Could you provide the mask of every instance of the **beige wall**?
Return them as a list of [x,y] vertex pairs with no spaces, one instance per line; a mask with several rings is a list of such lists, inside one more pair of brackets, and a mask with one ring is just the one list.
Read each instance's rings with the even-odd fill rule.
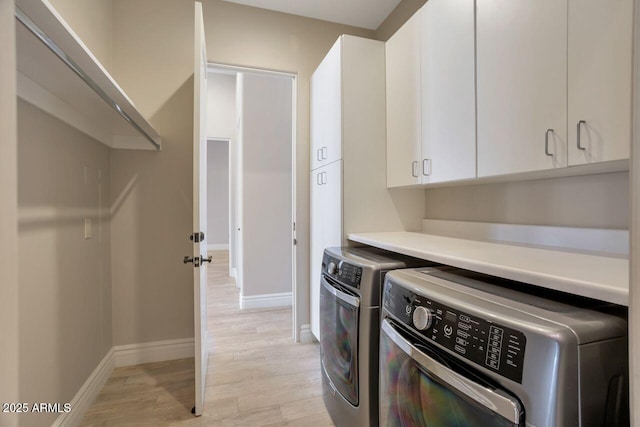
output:
[[[24,101],[18,101],[18,170],[19,302],[20,402],[69,402],[112,346],[109,208],[110,152],[108,148]],[[48,425],[59,415],[53,413],[23,415],[24,425]],[[85,240],[84,230],[85,218],[91,218],[93,237]]]
[[192,233],[193,199],[192,166],[193,104],[193,37],[194,7],[192,2],[181,0],[115,0],[114,8],[114,77],[162,136],[163,152],[116,150],[112,151],[112,241],[114,344],[119,345],[193,337],[193,266],[182,264],[182,258],[194,250],[188,236]]
[[410,17],[426,3],[426,0],[402,0],[389,16],[385,19],[375,32],[375,38],[382,41],[387,41]]
[[229,199],[230,195],[229,178],[229,142],[218,140],[208,140],[207,145],[207,222],[206,239],[209,245],[229,245],[229,235],[230,231],[229,214]]
[[[14,18],[14,0],[0,0],[0,133],[1,137],[0,150],[0,240],[0,325],[2,325],[2,336],[0,340],[0,402],[19,402],[19,377],[18,373],[19,353],[18,273],[17,200],[17,152],[16,129],[16,78]],[[0,425],[8,427],[17,426],[19,415],[0,413]]]
[[243,250],[237,255],[241,258],[241,298],[255,296],[292,292],[292,164],[291,160],[292,146],[292,80],[288,77],[243,73],[237,75],[240,89],[239,106],[241,128],[239,140],[241,154],[240,158],[241,190],[240,246]]
[[112,0],[95,0],[89,1],[67,0],[50,0],[52,5],[91,51],[104,67],[110,72],[112,68],[112,41],[113,17]]
[[236,74],[209,73],[207,83],[208,94],[207,113],[207,137],[212,138],[235,139],[237,121],[236,102]]
[[629,222],[629,185],[628,172],[527,181],[463,186],[431,189],[426,191],[426,217],[432,219],[443,219],[507,223],[627,229]]

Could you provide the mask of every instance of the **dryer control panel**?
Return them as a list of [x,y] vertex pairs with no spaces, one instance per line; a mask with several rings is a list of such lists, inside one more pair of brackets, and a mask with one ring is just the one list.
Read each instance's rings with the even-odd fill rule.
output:
[[404,324],[416,334],[453,352],[460,357],[497,372],[503,376],[521,384],[526,343],[526,336],[521,332],[484,318],[454,308],[396,285],[388,280],[384,286],[383,308]]
[[322,272],[343,284],[359,289],[361,282],[363,272],[363,268],[331,256],[325,253],[323,256],[322,268]]

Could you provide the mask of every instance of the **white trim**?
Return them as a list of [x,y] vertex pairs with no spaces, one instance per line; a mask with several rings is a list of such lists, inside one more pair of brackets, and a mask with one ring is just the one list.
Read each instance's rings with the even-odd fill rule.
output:
[[263,69],[248,67],[225,64],[220,63],[208,62],[207,65],[207,73],[231,74],[235,75],[240,72],[250,74],[275,75],[286,77],[297,77],[297,73],[277,70],[267,69]]
[[277,307],[287,307],[292,305],[292,292],[287,292],[283,293],[277,293],[257,295],[247,296],[240,295],[240,308],[243,309],[266,308]]
[[207,250],[209,251],[224,250],[228,250],[229,248],[229,244],[208,244],[207,246]]
[[291,169],[292,185],[292,200],[291,209],[292,233],[291,240],[292,244],[291,248],[292,252],[292,270],[291,274],[292,282],[292,333],[294,342],[300,341],[299,327],[302,317],[299,311],[303,304],[298,303],[298,298],[300,294],[298,287],[298,276],[297,265],[298,261],[297,246],[297,229],[299,225],[297,221],[297,174],[298,170],[297,165],[297,141],[297,113],[298,81],[297,76],[292,76],[292,83],[292,146],[291,159],[292,165]]
[[565,249],[618,256],[628,256],[629,250],[629,234],[628,230],[530,225],[439,220],[425,219],[422,223],[422,232],[427,234],[466,239],[494,242],[504,242],[530,246],[548,247]]
[[229,273],[230,277],[235,278],[233,279],[237,278],[237,270],[234,266],[233,268],[230,268],[230,272]]
[[303,344],[307,344],[311,343],[315,341],[315,339],[311,331],[311,329],[310,324],[304,324],[300,326],[299,337],[299,342]]
[[151,342],[139,344],[123,345],[114,347],[115,365],[117,367],[131,366],[141,364],[194,357],[194,338],[181,339]]
[[74,427],[80,425],[82,419],[109,378],[114,368],[114,348],[111,348],[91,374],[87,379],[71,401],[71,411],[68,413],[63,413],[53,422],[52,427]]

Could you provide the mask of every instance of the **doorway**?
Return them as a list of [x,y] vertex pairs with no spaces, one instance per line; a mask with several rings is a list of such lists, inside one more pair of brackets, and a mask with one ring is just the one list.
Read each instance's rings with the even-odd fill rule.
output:
[[[241,309],[280,307],[292,306],[292,329],[294,341],[296,338],[296,311],[295,182],[295,122],[296,75],[292,74],[214,64],[208,64],[207,136],[210,144],[225,143],[228,148],[228,225],[229,275],[234,277],[240,290],[239,305]],[[208,209],[216,209],[211,201]]]

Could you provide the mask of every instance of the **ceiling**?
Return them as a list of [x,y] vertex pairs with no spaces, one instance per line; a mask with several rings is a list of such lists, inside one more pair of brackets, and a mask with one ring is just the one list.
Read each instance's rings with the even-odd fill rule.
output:
[[401,0],[224,0],[230,2],[297,15],[343,24],[375,30],[395,8]]

